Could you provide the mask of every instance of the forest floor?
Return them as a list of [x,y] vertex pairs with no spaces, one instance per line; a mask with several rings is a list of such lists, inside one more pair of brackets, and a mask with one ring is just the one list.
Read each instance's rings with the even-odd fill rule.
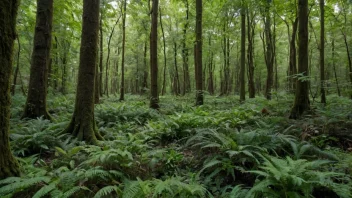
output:
[[21,165],[23,176],[10,178],[0,181],[0,197],[124,197],[128,198],[157,197],[317,197],[352,197],[352,153],[352,103],[350,99],[334,96],[328,96],[326,106],[316,102],[312,103],[312,110],[299,120],[288,119],[290,109],[294,98],[285,93],[279,93],[270,102],[263,98],[248,99],[242,104],[238,102],[239,98],[234,96],[222,97],[205,96],[205,105],[195,108],[193,96],[180,97],[168,96],[160,97],[160,111],[151,110],[146,96],[126,95],[126,102],[119,102],[117,97],[102,98],[102,103],[95,107],[95,117],[98,129],[105,139],[99,146],[89,145],[77,141],[68,134],[60,134],[66,127],[73,113],[74,95],[61,96],[57,95],[49,95],[48,107],[55,121],[51,122],[42,119],[32,120],[20,120],[25,97],[18,95],[13,98],[11,113],[11,146]]

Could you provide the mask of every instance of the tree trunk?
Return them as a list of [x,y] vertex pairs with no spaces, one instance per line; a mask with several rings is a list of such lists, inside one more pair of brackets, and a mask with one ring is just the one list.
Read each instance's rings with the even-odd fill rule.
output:
[[245,47],[246,31],[245,22],[246,24],[245,17],[246,19],[245,12],[246,12],[245,9],[244,5],[242,5],[241,12],[241,60],[240,79],[240,101],[243,102],[245,101],[245,54]]
[[164,60],[163,77],[162,86],[161,95],[163,96],[166,92],[166,75],[167,65],[166,48],[166,40],[165,36],[164,31],[162,20],[162,15],[160,7],[159,9],[159,17],[162,35],[163,41],[163,50]]
[[289,66],[289,89],[292,89],[292,92],[295,92],[296,88],[297,80],[293,76],[297,74],[297,63],[296,65],[297,60],[296,40],[297,31],[298,27],[298,17],[296,17],[296,18],[292,25],[292,33],[290,41],[290,45]]
[[271,22],[270,9],[272,0],[267,0],[265,11],[265,37],[264,35],[266,47],[265,59],[267,70],[267,77],[265,95],[268,100],[272,100],[272,96],[273,76],[273,68],[274,60],[272,35],[271,26]]
[[105,91],[104,91],[107,96],[109,96],[108,88],[109,76],[109,70],[110,58],[110,54],[111,48],[110,50],[112,37],[113,36],[115,29],[115,28],[119,21],[121,17],[121,14],[118,19],[116,21],[113,27],[109,36],[108,43],[108,50],[106,62],[106,69],[105,76],[106,74],[105,85]]
[[[303,77],[308,77],[309,74],[308,69],[308,42],[309,44],[308,37],[308,0],[299,0],[298,2],[299,12],[298,16],[299,20],[298,34],[299,38],[298,73],[303,75]],[[310,109],[308,82],[310,81],[305,80],[297,80],[297,84],[294,104],[290,114],[290,119],[296,119],[300,117],[304,113],[302,112],[306,111]]]
[[144,45],[144,56],[143,60],[144,64],[143,81],[143,86],[141,92],[143,94],[145,93],[148,87],[148,72],[147,57],[147,42],[145,42]]
[[183,69],[183,75],[184,79],[183,84],[183,91],[182,95],[184,95],[189,92],[190,92],[190,78],[188,60],[188,55],[187,40],[187,33],[189,22],[188,23],[189,17],[189,5],[188,0],[185,0],[186,12],[186,21],[184,25],[183,29],[182,50]]
[[100,9],[100,21],[99,25],[100,39],[99,43],[100,45],[99,50],[100,48],[99,65],[99,91],[101,98],[103,95],[103,39],[103,14],[104,0],[101,1],[103,1],[103,5]]
[[334,73],[335,80],[337,89],[338,96],[340,97],[341,95],[341,93],[338,80],[337,75],[336,69],[335,56],[335,49],[334,36],[332,36],[333,40],[332,38],[332,62]]
[[153,0],[152,5],[152,17],[151,24],[150,45],[150,54],[151,84],[151,91],[150,104],[150,108],[156,109],[160,108],[159,104],[158,87],[158,56],[157,51],[158,31],[158,8],[159,0]]
[[196,25],[195,32],[196,36],[195,49],[195,66],[196,86],[196,105],[203,105],[204,101],[203,90],[202,63],[202,45],[203,41],[202,34],[202,10],[203,6],[202,4],[202,0],[196,0]]
[[177,58],[177,45],[175,41],[174,44],[174,58],[175,74],[175,81],[176,85],[175,88],[176,86],[175,93],[176,95],[180,95],[181,91],[180,90],[180,83],[178,71]]
[[29,86],[27,99],[22,118],[30,118],[32,119],[43,116],[44,119],[52,119],[47,110],[46,102],[47,92],[48,68],[50,60],[51,36],[52,27],[53,5],[53,0],[37,0],[37,6],[36,23],[34,37],[34,45],[33,49],[31,62],[30,75]]
[[88,143],[97,144],[102,138],[96,127],[94,117],[94,87],[96,71],[96,65],[98,45],[99,17],[99,0],[84,0],[83,5],[83,21],[81,41],[80,58],[78,81],[76,96],[75,107],[72,119],[68,126],[64,132],[70,133],[77,137],[80,140],[88,142]]
[[13,83],[11,89],[12,96],[16,95],[15,94],[16,89],[17,79],[19,73],[20,59],[20,55],[21,47],[19,38],[17,36],[18,45],[17,58],[16,67],[14,75]]
[[118,100],[122,101],[126,99],[124,98],[125,92],[125,51],[126,33],[126,14],[127,0],[124,0],[123,3],[123,8],[122,15],[123,13],[122,20],[122,55],[121,72],[121,80],[120,95],[120,99]]
[[324,0],[320,0],[320,7],[321,17],[320,24],[321,28],[320,37],[320,68],[321,94],[321,103],[326,104],[326,98],[324,86],[325,86],[325,64],[324,60],[325,40],[324,14]]
[[255,69],[254,64],[254,40],[255,26],[255,22],[254,17],[252,11],[251,14],[248,10],[247,14],[248,34],[248,52],[247,56],[248,66],[248,84],[249,98],[255,98],[255,91],[254,72]]
[[0,159],[0,180],[12,176],[19,176],[20,172],[19,165],[17,161],[12,154],[10,149],[9,138],[9,131],[10,109],[11,100],[10,91],[11,83],[10,81],[12,70],[14,41],[16,37],[15,27],[16,25],[16,19],[19,1],[15,0],[4,0],[0,2],[0,36],[0,69],[1,67],[0,74],[0,152],[1,150]]

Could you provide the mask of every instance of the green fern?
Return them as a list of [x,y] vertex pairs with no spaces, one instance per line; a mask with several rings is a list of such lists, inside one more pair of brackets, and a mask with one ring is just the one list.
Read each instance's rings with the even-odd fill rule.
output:
[[113,193],[114,191],[117,195],[121,195],[122,193],[122,191],[118,188],[120,187],[114,186],[106,186],[102,188],[94,195],[94,197],[92,198],[101,198],[108,195]]

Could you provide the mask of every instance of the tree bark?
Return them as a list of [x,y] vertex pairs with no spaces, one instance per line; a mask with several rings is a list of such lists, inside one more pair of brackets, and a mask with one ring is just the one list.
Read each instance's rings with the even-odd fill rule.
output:
[[332,36],[333,40],[332,38],[332,62],[334,73],[335,80],[336,84],[337,91],[339,98],[341,95],[341,93],[338,80],[337,75],[336,69],[335,56],[335,45],[334,36]]
[[196,36],[195,49],[195,66],[196,86],[196,105],[203,105],[204,101],[203,89],[202,64],[202,42],[203,44],[202,35],[202,8],[203,10],[202,0],[196,0],[196,25],[195,32]]
[[141,92],[142,94],[146,94],[145,93],[148,87],[148,72],[147,57],[147,42],[145,42],[144,45],[144,55],[143,60],[144,64],[143,79],[143,86]]
[[17,36],[18,45],[17,58],[16,67],[14,75],[13,83],[11,89],[12,96],[16,95],[15,94],[16,89],[17,79],[19,72],[20,60],[20,56],[21,46],[19,38]]
[[182,95],[186,95],[185,94],[190,92],[191,88],[190,83],[190,78],[188,60],[188,55],[187,40],[187,32],[189,24],[188,19],[189,21],[189,5],[188,0],[185,0],[186,14],[186,21],[184,25],[183,29],[182,50],[183,69],[183,75],[184,79],[183,84],[183,91]]
[[78,81],[74,113],[70,123],[64,132],[70,133],[77,137],[80,140],[93,144],[98,144],[98,140],[104,139],[102,137],[96,128],[94,117],[94,90],[96,70],[96,64],[98,47],[99,15],[99,0],[84,0],[83,5],[83,21],[81,41],[80,58]]
[[9,138],[9,131],[10,109],[11,98],[10,94],[11,82],[10,80],[12,71],[13,55],[14,41],[16,37],[16,32],[15,30],[17,13],[19,2],[18,0],[2,0],[0,3],[0,44],[0,89],[0,152],[0,180],[12,176],[19,176],[20,172],[19,165],[17,161],[12,154],[10,149]]
[[100,9],[100,21],[99,25],[100,39],[99,43],[100,45],[99,50],[100,48],[99,65],[99,79],[98,77],[99,83],[99,93],[101,98],[103,95],[103,39],[103,14],[104,4],[104,0],[102,0],[103,4]]
[[36,25],[35,27],[33,49],[31,61],[30,76],[28,94],[27,99],[22,118],[28,118],[32,119],[43,116],[44,119],[52,119],[47,110],[46,102],[47,92],[48,70],[50,59],[51,37],[52,26],[53,8],[53,0],[37,0],[37,4]]
[[163,96],[166,92],[166,74],[167,66],[166,47],[166,40],[165,36],[164,31],[162,20],[162,15],[160,7],[159,10],[160,13],[159,14],[161,30],[162,34],[163,42],[163,50],[164,60],[163,77],[162,86],[161,95]]
[[180,83],[178,71],[177,58],[177,44],[178,43],[174,42],[174,58],[175,74],[175,93],[177,96],[180,95],[181,92],[180,87]]
[[248,84],[249,98],[255,98],[255,91],[254,72],[255,69],[254,64],[254,40],[255,26],[255,22],[253,14],[248,11],[247,14],[247,20],[248,28],[247,26],[248,32],[247,31],[248,37],[248,51],[247,55],[248,67]]
[[118,100],[122,101],[125,100],[125,96],[124,98],[125,92],[125,51],[126,33],[126,14],[127,0],[125,0],[123,1],[122,22],[122,55],[121,72],[121,80],[120,95],[120,99]]
[[320,0],[320,11],[321,15],[320,24],[321,28],[320,37],[320,71],[321,91],[320,89],[321,95],[321,103],[326,104],[326,99],[325,90],[324,85],[325,87],[325,65],[324,58],[325,42],[325,38],[324,15],[324,0]]
[[267,77],[265,95],[268,100],[272,100],[272,96],[273,76],[273,67],[274,63],[273,44],[271,26],[271,22],[270,9],[272,0],[267,0],[265,11],[265,37],[264,35],[266,47],[265,59],[267,70]]
[[240,79],[240,101],[243,102],[245,101],[245,54],[245,47],[246,31],[245,22],[246,24],[245,17],[246,19],[245,12],[246,12],[245,9],[244,5],[242,5],[241,12],[241,60]]
[[152,16],[151,24],[150,45],[150,54],[151,84],[151,91],[150,104],[150,108],[156,109],[160,108],[159,104],[158,87],[158,56],[157,51],[158,31],[158,8],[159,0],[153,0],[152,5],[152,12],[151,16]]
[[[308,62],[308,6],[308,0],[299,0],[298,3],[299,12],[298,16],[299,24],[298,30],[299,42],[298,67],[298,73],[303,75],[303,77],[309,77]],[[290,114],[290,119],[296,119],[300,117],[306,111],[310,109],[309,94],[309,88],[308,90],[309,82],[305,79],[297,80],[297,84],[294,104]]]

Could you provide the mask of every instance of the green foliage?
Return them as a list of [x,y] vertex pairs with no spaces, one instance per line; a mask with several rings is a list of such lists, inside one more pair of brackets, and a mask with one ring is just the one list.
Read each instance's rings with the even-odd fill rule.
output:
[[259,168],[262,170],[247,171],[251,173],[258,175],[258,179],[254,186],[250,190],[246,197],[267,197],[265,196],[274,197],[310,197],[315,188],[324,187],[332,190],[341,197],[351,197],[351,186],[345,184],[345,182],[349,182],[350,179],[343,174],[330,171],[324,171],[323,167],[332,162],[319,160],[309,161],[302,159],[294,160],[288,156],[286,159],[282,159],[270,156],[264,157],[264,163]]
[[[20,120],[15,115],[11,120],[11,145],[20,162],[23,175],[19,177],[12,177],[0,181],[0,197],[7,197],[79,197],[239,197],[293,197],[318,196],[324,193],[348,198],[352,186],[351,179],[351,162],[350,155],[334,144],[330,144],[331,137],[321,131],[321,127],[336,120],[341,120],[347,111],[339,115],[329,111],[334,111],[334,106],[317,106],[317,114],[324,116],[308,117],[298,121],[289,120],[284,116],[288,113],[287,108],[290,97],[285,98],[278,93],[278,100],[268,101],[262,98],[252,99],[243,104],[223,98],[210,98],[212,105],[204,105],[200,107],[193,107],[183,103],[191,100],[187,98],[174,98],[164,97],[166,109],[159,112],[149,110],[140,97],[130,95],[131,101],[121,103],[112,98],[105,99],[104,104],[98,105],[96,113],[99,130],[105,139],[99,146],[87,145],[83,142],[79,142],[67,134],[58,134],[65,128],[70,117],[64,112],[72,107],[71,96],[61,96],[49,102],[56,120],[52,123],[41,119],[33,120]],[[264,106],[269,109],[270,115],[261,115],[260,110]],[[318,135],[313,135],[302,141],[303,134],[309,134],[318,130]],[[336,103],[336,110],[345,107]],[[18,97],[15,103],[20,104],[22,99]],[[318,148],[320,142],[324,146]]]
[[211,197],[205,188],[201,185],[193,182],[191,183],[185,183],[182,178],[173,177],[163,181],[158,179],[150,180],[143,181],[139,179],[139,177],[137,181],[129,181],[124,191],[123,197],[126,198],[152,197]]
[[10,137],[12,141],[11,145],[14,152],[17,155],[25,156],[33,154],[40,153],[51,150],[54,146],[58,146],[62,144],[62,142],[69,142],[71,138],[68,134],[59,135],[58,133],[65,128],[66,122],[54,124],[50,123],[50,121],[41,118],[37,118],[39,119],[25,121],[27,122],[19,124],[11,129]]

